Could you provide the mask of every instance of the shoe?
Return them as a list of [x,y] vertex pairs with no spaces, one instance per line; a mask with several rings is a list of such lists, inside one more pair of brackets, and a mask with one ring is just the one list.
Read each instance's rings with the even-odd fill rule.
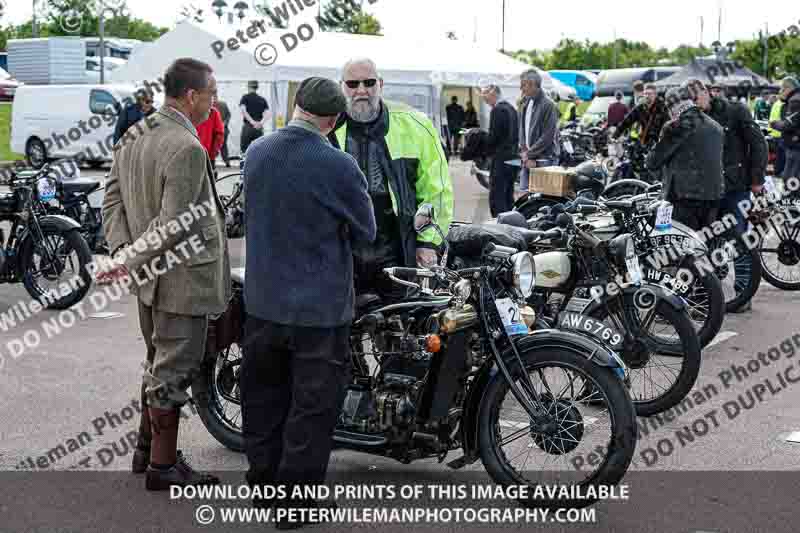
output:
[[220,481],[218,477],[208,474],[196,471],[190,466],[184,457],[179,456],[178,461],[170,469],[163,471],[155,469],[149,465],[146,470],[146,490],[155,491],[169,490],[172,485],[185,486],[219,485]]
[[749,301],[733,311],[731,312],[736,314],[743,313],[750,311],[752,311],[752,300]]
[[[309,525],[319,523],[319,521],[311,520],[309,515],[301,516],[301,520],[292,520],[288,517],[283,517],[276,521],[275,527],[279,530],[288,530],[297,529]],[[298,502],[294,504],[283,504],[281,505],[290,508],[326,509],[337,509],[338,507],[335,501],[329,500],[308,500],[303,502]]]
[[[132,462],[132,472],[135,474],[145,473],[150,463],[150,449],[142,449],[137,447],[134,452]],[[177,459],[179,462],[185,460],[181,450],[177,450]]]

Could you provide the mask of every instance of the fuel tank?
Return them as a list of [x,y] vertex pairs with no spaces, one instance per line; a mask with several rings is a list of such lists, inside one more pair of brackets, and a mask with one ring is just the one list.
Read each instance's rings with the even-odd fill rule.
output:
[[535,287],[556,288],[564,284],[570,279],[571,273],[571,261],[567,252],[561,251],[553,251],[539,254],[533,256],[535,267]]

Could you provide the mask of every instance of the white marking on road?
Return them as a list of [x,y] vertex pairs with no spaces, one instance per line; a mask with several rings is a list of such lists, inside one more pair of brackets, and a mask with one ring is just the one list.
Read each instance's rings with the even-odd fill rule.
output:
[[725,341],[733,337],[738,335],[738,333],[733,331],[722,331],[705,347],[707,348]]
[[116,318],[124,316],[124,314],[116,312],[99,312],[93,314],[87,315],[91,318],[105,319],[112,318]]
[[787,435],[785,439],[788,442],[796,443],[800,443],[800,431],[796,431]]

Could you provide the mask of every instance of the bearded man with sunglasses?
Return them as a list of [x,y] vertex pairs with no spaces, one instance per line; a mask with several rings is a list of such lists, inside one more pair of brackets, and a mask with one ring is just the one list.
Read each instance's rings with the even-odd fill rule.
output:
[[438,263],[437,247],[442,244],[439,235],[432,229],[418,236],[413,227],[414,216],[420,204],[429,203],[433,205],[438,225],[446,232],[453,215],[453,190],[446,157],[437,130],[427,116],[404,104],[382,99],[383,82],[373,61],[364,58],[347,61],[342,70],[342,89],[347,99],[347,110],[328,137],[333,145],[352,155],[367,178],[369,193],[373,203],[378,235],[373,243],[354,250],[356,294],[375,293],[382,297],[397,294],[398,287],[382,273],[382,269],[390,266],[425,267]]

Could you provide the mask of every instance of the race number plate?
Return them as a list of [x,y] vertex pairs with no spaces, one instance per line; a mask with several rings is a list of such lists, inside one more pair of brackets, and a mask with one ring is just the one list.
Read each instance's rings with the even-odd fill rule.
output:
[[528,328],[523,322],[518,305],[509,298],[503,298],[495,301],[499,313],[507,334],[510,336],[517,335],[526,335],[528,332]]
[[669,229],[672,225],[672,218],[673,206],[668,203],[663,203],[658,209],[656,215],[656,219],[655,224],[656,230],[664,230]]
[[764,183],[764,190],[770,197],[775,198],[779,198],[780,196],[776,185],[774,181],[771,176],[766,176]]
[[56,195],[55,183],[52,179],[44,178],[38,181],[38,191],[39,199],[44,202],[54,199]]
[[626,263],[631,282],[637,284],[641,283],[642,279],[642,270],[637,256],[634,255],[630,257],[626,257]]
[[616,351],[622,348],[623,336],[610,327],[606,326],[602,321],[580,314],[567,312],[563,312],[559,315],[558,324],[559,328],[569,330],[578,331],[590,335],[603,344],[609,346]]

